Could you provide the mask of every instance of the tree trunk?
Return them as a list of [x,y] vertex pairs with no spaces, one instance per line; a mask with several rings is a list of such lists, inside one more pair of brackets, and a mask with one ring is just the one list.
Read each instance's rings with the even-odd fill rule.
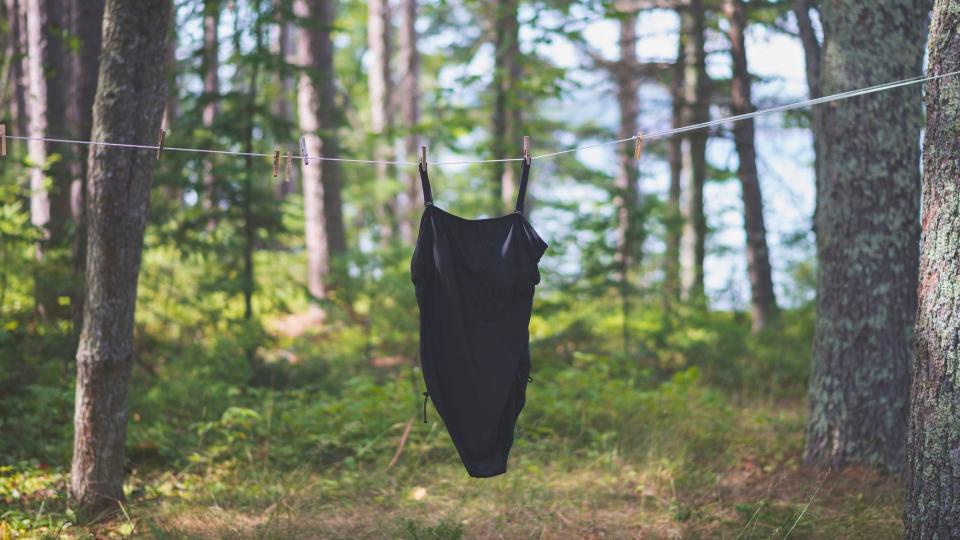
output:
[[[392,87],[390,67],[391,49],[391,16],[389,0],[369,0],[368,5],[367,32],[368,48],[370,56],[370,68],[367,75],[370,104],[373,159],[379,161],[390,160],[393,149],[390,140],[393,123],[392,108]],[[378,208],[379,230],[382,241],[387,242],[393,237],[397,226],[395,197],[391,197],[382,207]],[[392,167],[384,163],[375,163],[376,182],[389,182],[393,177]]]
[[[926,94],[927,121],[925,134],[922,228],[918,295],[919,305],[916,330],[916,359],[914,363],[910,413],[905,521],[906,539],[953,538],[960,536],[960,375],[960,319],[956,315],[960,310],[960,166],[957,160],[960,150],[957,128],[960,123],[960,79],[951,77],[929,82]],[[953,0],[936,0],[930,33],[929,54],[929,76],[960,70],[960,14]]]
[[[618,154],[618,165],[614,184],[616,191],[614,202],[617,213],[617,250],[616,254],[617,276],[621,299],[623,322],[622,332],[625,352],[628,352],[630,339],[628,322],[629,318],[631,289],[630,278],[636,245],[638,220],[637,207],[639,196],[639,173],[633,145],[621,145]],[[639,99],[639,80],[637,74],[637,16],[635,12],[618,13],[620,30],[619,39],[620,61],[614,68],[620,117],[618,138],[628,138],[636,135],[638,131]]]
[[[495,60],[493,82],[495,97],[492,136],[493,159],[503,159],[519,157],[522,144],[521,126],[522,120],[517,86],[521,73],[519,41],[518,0],[496,0],[495,5]],[[493,164],[493,174],[494,214],[501,213],[496,201],[500,200],[511,208],[517,195],[519,175],[518,166],[514,166],[512,162],[499,162]]]
[[[86,297],[83,324],[77,355],[77,378],[74,427],[74,450],[69,490],[81,516],[92,518],[117,511],[124,497],[122,489],[129,378],[133,360],[133,329],[137,284],[155,155],[152,151],[95,146],[89,148],[88,248],[86,268]],[[93,139],[154,145],[164,105],[165,94],[164,57],[171,3],[167,0],[108,0],[105,9],[103,46],[93,118]]]
[[[777,317],[778,311],[772,280],[763,210],[763,202],[756,163],[755,128],[753,118],[735,123],[733,128],[739,161],[738,172],[742,190],[748,276],[751,289],[751,311],[754,332],[763,331]],[[741,0],[727,0],[724,7],[729,23],[729,38],[731,42],[732,75],[731,86],[731,96],[732,112],[736,115],[747,114],[754,111],[751,94],[751,83],[746,54],[745,35],[747,22],[745,6]]]
[[[799,33],[805,56],[809,98],[814,99],[822,96],[822,47],[814,29],[810,13],[811,9],[814,9],[814,0],[793,0],[793,11],[797,19]],[[815,186],[819,188],[820,182],[821,161],[820,136],[823,114],[826,109],[822,107],[814,107],[811,111],[814,157]]]
[[[176,10],[175,9],[170,22],[170,27],[168,31],[168,42],[166,60],[166,70],[168,90],[162,124],[168,135],[177,129],[178,118],[180,117],[179,72],[177,57],[178,37],[178,31]],[[173,183],[168,183],[164,188],[164,196],[176,209],[181,205],[183,195],[181,189]]]
[[[288,65],[296,60],[291,57],[295,50],[295,44],[293,40],[295,33],[295,26],[290,20],[284,4],[284,0],[274,0],[275,9],[278,13],[277,36],[274,53],[278,56],[280,63],[278,78],[281,91],[274,103],[274,112],[277,117],[292,125],[294,121],[292,104],[295,94],[295,80]],[[295,180],[291,178],[284,182],[274,182],[274,192],[277,200],[284,200],[289,193],[295,192]]]
[[[681,296],[685,301],[705,302],[704,279],[704,268],[706,225],[704,212],[703,193],[706,171],[706,149],[708,133],[704,130],[689,132],[683,139],[682,152],[682,171],[683,197],[682,206],[683,220],[680,259],[681,263]],[[709,120],[708,83],[705,65],[706,60],[704,31],[705,15],[702,0],[690,0],[690,5],[681,11],[681,37],[684,49],[684,107],[683,118],[686,125],[701,123]]]
[[26,38],[23,0],[5,0],[5,4],[9,23],[9,54],[11,59],[9,76],[11,81],[11,93],[12,123],[18,135],[28,133],[27,92],[26,67]]
[[[667,158],[670,168],[670,181],[664,219],[666,230],[666,239],[664,269],[664,288],[667,306],[670,302],[680,299],[680,249],[683,225],[683,215],[681,209],[681,187],[683,176],[683,164],[682,137],[674,136],[667,141]],[[671,127],[675,129],[683,127],[684,95],[684,54],[683,39],[679,44],[676,66],[672,75],[670,90],[672,106],[671,115]]]
[[[201,125],[208,131],[212,130],[220,109],[219,84],[219,40],[220,0],[204,0],[203,9],[203,46],[201,68],[201,72],[203,80],[203,90],[201,114]],[[203,186],[202,207],[207,216],[207,230],[213,230],[216,226],[217,200],[217,181],[214,172],[214,164],[209,156],[203,163],[202,182]]]
[[[102,25],[104,9],[104,0],[70,0],[69,25],[72,33],[79,41],[79,48],[70,53],[70,79],[75,85],[67,95],[67,123],[71,128],[70,136],[83,140],[90,140],[93,108],[97,88],[102,35]],[[70,196],[71,213],[76,229],[73,240],[74,283],[71,306],[74,331],[78,336],[82,325],[83,303],[84,299],[83,280],[86,255],[86,221],[84,209],[87,190],[87,152],[85,147],[69,147],[69,163],[71,183]]]
[[[31,137],[65,136],[66,100],[69,65],[63,30],[66,26],[66,0],[24,0],[26,9],[25,13],[27,42],[26,54],[28,133]],[[70,193],[71,179],[68,159],[50,159],[55,153],[69,158],[70,149],[62,145],[39,140],[30,140],[27,144],[30,162],[31,210],[31,223],[42,231],[43,238],[36,245],[36,258],[42,261],[48,249],[65,247],[70,213]],[[41,317],[64,314],[58,306],[57,298],[69,292],[66,284],[57,279],[53,269],[41,264],[35,273],[35,294],[37,310]]]
[[[417,0],[402,0],[402,19],[399,40],[399,58],[402,75],[400,83],[400,105],[402,120],[407,131],[404,141],[404,154],[406,159],[411,159],[417,155],[421,140],[418,135],[419,111],[419,71],[420,61],[417,42],[418,38],[416,27],[417,11]],[[424,203],[418,172],[412,168],[407,168],[405,179],[406,193],[406,204],[400,221],[402,239],[409,244],[414,242],[414,230],[415,216]]]
[[[298,119],[310,156],[335,158],[339,154],[334,117],[335,95],[332,41],[330,35],[335,15],[335,7],[331,0],[294,0],[294,12],[302,24],[297,33],[297,51],[299,64],[303,69],[298,84]],[[314,300],[326,297],[331,259],[345,250],[346,244],[343,222],[339,166],[336,161],[311,161],[310,166],[303,165],[303,185],[306,245],[308,258],[308,289]]]
[[[259,88],[259,78],[262,58],[264,53],[262,25],[261,0],[254,0],[251,6],[255,20],[253,29],[255,45],[253,52],[254,62],[250,73],[246,96],[247,101],[245,114],[247,122],[244,145],[245,159],[242,209],[244,238],[243,257],[243,277],[242,284],[244,300],[244,319],[249,322],[254,316],[253,299],[256,285],[255,280],[255,254],[256,226],[254,222],[253,201],[254,168],[253,159],[253,148],[256,123],[257,100]],[[247,361],[254,373],[259,365],[254,346],[247,346],[246,351]]]
[[[806,437],[805,456],[808,462],[831,466],[859,463],[894,471],[903,469],[914,317],[916,313],[920,186],[919,143],[922,116],[919,90],[905,89],[835,103],[824,117],[822,140],[823,156],[816,222],[818,255],[817,306],[809,395],[810,416]],[[823,88],[825,95],[920,74],[926,40],[927,2],[915,0],[879,0],[868,6],[835,0],[825,2],[822,10],[825,33]]]

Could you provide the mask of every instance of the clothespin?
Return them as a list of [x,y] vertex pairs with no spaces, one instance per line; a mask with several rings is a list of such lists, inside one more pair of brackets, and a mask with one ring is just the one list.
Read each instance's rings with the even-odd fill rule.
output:
[[421,146],[421,155],[418,166],[421,170],[425,171],[427,167],[427,146]]
[[302,135],[299,140],[301,156],[303,160],[304,165],[309,165],[309,158],[305,139]]
[[275,149],[274,155],[273,168],[273,175],[276,179],[279,175],[280,149]]
[[0,156],[7,156],[7,145],[6,128],[6,124],[0,124]]
[[287,183],[290,181],[291,171],[291,152],[287,150],[286,156],[284,176],[284,182]]
[[529,136],[523,136],[523,153],[522,157],[527,165],[530,165],[532,161],[529,150]]
[[638,132],[635,141],[635,145],[634,160],[640,160],[644,147],[644,140],[642,132]]
[[163,151],[165,142],[165,130],[160,128],[159,135],[158,145],[157,152],[157,159],[159,160]]

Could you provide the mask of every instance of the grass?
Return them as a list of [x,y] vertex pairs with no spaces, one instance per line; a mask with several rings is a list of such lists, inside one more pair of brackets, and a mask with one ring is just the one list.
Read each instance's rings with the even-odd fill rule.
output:
[[[24,531],[33,537],[94,538],[120,537],[213,539],[326,538],[376,538],[443,539],[470,538],[871,538],[899,538],[901,496],[898,480],[858,468],[836,471],[809,468],[800,463],[804,412],[802,402],[741,403],[717,451],[676,460],[652,450],[641,456],[622,449],[591,453],[544,452],[521,440],[511,457],[509,473],[486,481],[470,479],[451,453],[438,453],[412,438],[395,467],[386,471],[385,460],[350,465],[342,462],[323,469],[308,465],[285,471],[240,460],[176,471],[137,472],[130,478],[128,516],[91,528],[73,527],[63,506],[65,478],[61,473],[32,469],[18,472],[19,498],[10,506],[11,470],[6,471],[0,499],[6,498],[10,509],[1,515],[8,525],[0,527],[0,539],[12,536],[11,514],[34,520]],[[436,431],[442,427],[434,423],[416,428]],[[389,435],[398,441],[401,431]]]

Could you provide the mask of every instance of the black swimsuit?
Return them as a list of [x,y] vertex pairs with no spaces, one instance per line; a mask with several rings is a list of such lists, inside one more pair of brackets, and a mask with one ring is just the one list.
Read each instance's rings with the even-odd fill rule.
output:
[[530,165],[524,162],[515,213],[493,218],[469,220],[453,215],[433,205],[429,180],[424,166],[420,168],[425,205],[411,267],[420,313],[420,352],[423,375],[430,397],[443,420],[469,474],[475,477],[490,477],[504,473],[517,419],[525,403],[525,393],[531,368],[528,329],[535,286],[540,282],[538,263],[547,246],[522,214]]

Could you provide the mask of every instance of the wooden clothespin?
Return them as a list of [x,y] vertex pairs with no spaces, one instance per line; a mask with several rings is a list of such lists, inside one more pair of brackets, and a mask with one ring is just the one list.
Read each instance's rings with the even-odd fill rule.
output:
[[6,124],[0,124],[0,156],[7,156],[7,147]]
[[421,170],[425,171],[427,168],[427,146],[421,146],[421,155],[418,166]]
[[280,149],[275,149],[274,155],[273,166],[273,177],[276,178],[279,176]]
[[522,152],[523,152],[522,156],[526,164],[530,165],[532,161],[531,158],[529,148],[529,136],[523,136],[523,148]]
[[291,161],[292,159],[290,151],[287,151],[286,156],[284,176],[284,182],[287,183],[290,181],[291,171]]
[[305,140],[305,137],[301,136],[299,140],[301,156],[303,161],[304,165],[309,165],[309,157]]
[[166,133],[164,129],[160,129],[159,134],[157,153],[157,159],[159,160],[163,151],[165,142],[165,133]]
[[644,140],[642,132],[638,132],[636,136],[635,143],[634,160],[640,160],[644,147]]

